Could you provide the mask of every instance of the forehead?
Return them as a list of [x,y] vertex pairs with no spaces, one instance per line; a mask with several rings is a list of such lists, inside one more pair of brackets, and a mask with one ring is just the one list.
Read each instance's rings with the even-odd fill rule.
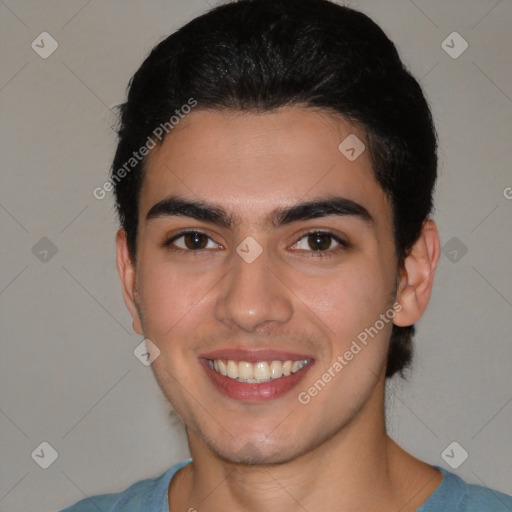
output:
[[365,134],[358,128],[340,118],[326,113],[298,107],[290,107],[262,114],[221,111],[196,110],[186,116],[148,157],[139,208],[140,217],[144,218],[153,205],[170,195],[176,195],[219,205],[243,221],[256,223],[277,207],[294,204],[322,195],[338,195],[363,205],[378,220],[388,224],[391,210],[386,196],[374,177],[370,156],[365,149],[358,155],[366,141]]

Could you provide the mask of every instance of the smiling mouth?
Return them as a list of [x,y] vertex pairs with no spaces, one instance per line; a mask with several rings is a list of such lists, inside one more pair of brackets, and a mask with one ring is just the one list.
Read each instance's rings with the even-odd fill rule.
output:
[[312,359],[279,361],[281,360],[261,361],[253,363],[241,360],[242,361],[219,359],[207,359],[208,364],[211,369],[217,373],[238,382],[257,384],[275,381],[299,372],[308,366],[312,361]]

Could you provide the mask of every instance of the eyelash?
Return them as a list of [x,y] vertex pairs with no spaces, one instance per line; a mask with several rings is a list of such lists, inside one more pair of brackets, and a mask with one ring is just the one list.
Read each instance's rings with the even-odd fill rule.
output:
[[[332,232],[319,230],[313,230],[303,233],[293,245],[295,245],[308,236],[317,234],[318,235],[328,236],[339,244],[337,247],[323,251],[303,251],[312,254],[308,257],[319,258],[324,258],[331,257],[339,252],[350,248],[350,245]],[[181,248],[173,246],[173,242],[188,234],[194,234],[194,233],[203,235],[213,241],[213,239],[206,233],[200,230],[192,230],[188,229],[180,232],[174,235],[163,243],[162,245],[172,251],[178,252],[197,253],[194,255],[201,255],[203,252],[212,249],[198,249],[194,250]]]

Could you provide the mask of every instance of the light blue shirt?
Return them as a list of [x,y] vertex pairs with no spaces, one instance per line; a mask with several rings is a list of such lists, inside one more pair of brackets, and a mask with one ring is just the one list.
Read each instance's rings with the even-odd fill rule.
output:
[[[190,459],[174,466],[158,477],[137,482],[121,493],[96,495],[82,500],[60,512],[169,512],[168,499],[168,488],[172,478],[177,471],[192,461]],[[439,485],[417,512],[512,512],[512,497],[479,485],[468,484],[456,475],[438,466],[433,466],[442,472],[444,478]]]

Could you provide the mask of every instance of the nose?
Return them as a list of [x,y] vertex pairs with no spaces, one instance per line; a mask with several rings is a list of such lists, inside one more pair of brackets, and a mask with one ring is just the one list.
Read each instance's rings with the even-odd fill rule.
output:
[[293,314],[292,292],[275,276],[278,272],[276,268],[271,269],[269,260],[264,251],[256,260],[249,263],[235,253],[231,257],[230,270],[223,281],[215,306],[215,316],[218,320],[236,327],[248,332],[252,332],[264,325],[273,323],[284,324],[289,321]]

